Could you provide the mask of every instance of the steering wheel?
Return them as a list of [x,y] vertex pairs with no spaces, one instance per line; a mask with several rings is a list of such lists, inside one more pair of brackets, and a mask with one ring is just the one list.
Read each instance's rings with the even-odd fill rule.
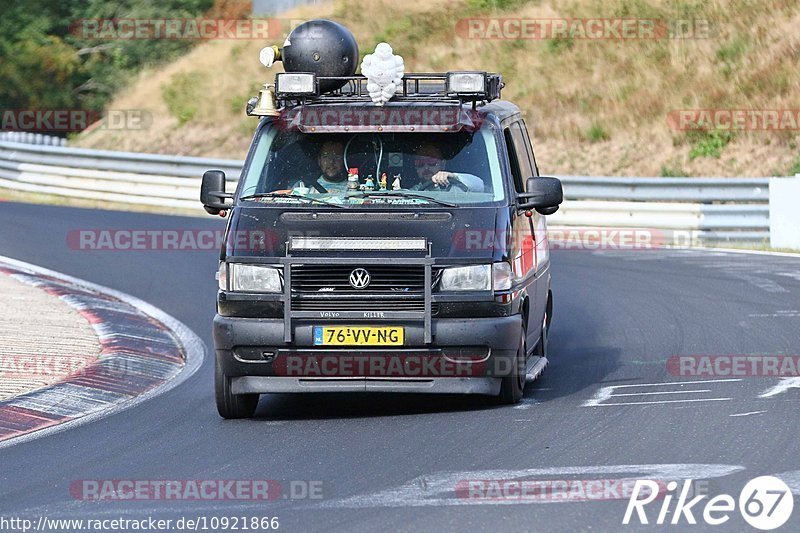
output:
[[[372,134],[369,141],[372,146],[374,159],[376,167],[375,173],[377,176],[380,171],[381,163],[384,149],[383,142],[380,136],[376,134]],[[349,169],[350,167],[348,161],[348,154],[352,143],[360,134],[357,133],[352,135],[345,145],[343,156],[343,161],[345,169]]]
[[469,192],[470,191],[469,187],[457,179],[449,178],[448,181],[448,185],[444,186],[444,187],[436,185],[432,180],[428,180],[421,186],[419,190],[424,191],[428,191],[437,188],[447,191],[451,190],[453,186],[465,192]]

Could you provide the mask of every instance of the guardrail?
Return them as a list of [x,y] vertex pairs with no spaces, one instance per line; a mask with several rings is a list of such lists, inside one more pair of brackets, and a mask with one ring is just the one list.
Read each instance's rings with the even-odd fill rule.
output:
[[224,170],[229,177],[230,188],[234,188],[243,164],[236,160],[184,157],[31,145],[0,141],[0,186],[23,191],[145,205],[186,208],[199,210],[199,190],[202,173],[211,168]]
[[561,176],[565,194],[565,202],[560,210],[549,218],[549,224],[567,226],[642,228],[691,231],[691,240],[701,242],[769,242],[770,236],[770,180],[775,178],[646,178]]
[[65,138],[54,136],[28,132],[20,132],[13,131],[9,132],[0,132],[0,141],[5,141],[39,145],[58,146],[67,146],[67,141]]
[[[564,226],[665,229],[691,231],[693,239],[700,242],[770,242],[770,183],[773,178],[635,178],[561,176],[565,192],[565,201],[559,212],[550,217],[550,225]],[[0,140],[0,187],[25,191],[137,204],[200,210],[199,199],[200,178],[206,169],[222,169],[228,177],[229,190],[233,190],[243,167],[239,160],[184,157],[33,145]]]

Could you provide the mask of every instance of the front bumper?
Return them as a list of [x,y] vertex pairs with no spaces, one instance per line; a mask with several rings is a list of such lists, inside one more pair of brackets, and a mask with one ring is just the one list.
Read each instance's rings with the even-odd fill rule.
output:
[[[433,393],[463,393],[496,395],[499,391],[501,378],[513,372],[522,329],[521,316],[449,319],[436,319],[431,322],[432,343],[426,345],[424,326],[418,322],[391,321],[391,325],[405,327],[405,343],[403,347],[386,348],[352,347],[336,349],[326,349],[313,345],[313,327],[321,325],[362,325],[366,322],[310,322],[297,320],[292,325],[294,343],[284,343],[284,322],[280,319],[237,318],[217,315],[214,320],[214,341],[216,354],[226,375],[232,378],[231,386],[233,394],[285,392],[341,392],[366,391]],[[286,368],[292,368],[286,358],[327,358],[338,360],[381,358],[385,360],[396,359],[403,362],[394,369],[405,369],[405,361],[413,357],[437,359],[439,364],[434,373],[416,372],[385,375],[352,372],[353,365],[345,366],[346,372],[300,373],[303,375],[286,375]],[[252,354],[267,354],[261,361]]]
[[472,394],[495,395],[500,393],[501,379],[492,377],[470,378],[395,379],[363,378],[342,379],[330,378],[301,378],[287,377],[241,376],[232,379],[231,389],[233,394],[260,393],[298,393],[321,392],[374,392],[440,394]]

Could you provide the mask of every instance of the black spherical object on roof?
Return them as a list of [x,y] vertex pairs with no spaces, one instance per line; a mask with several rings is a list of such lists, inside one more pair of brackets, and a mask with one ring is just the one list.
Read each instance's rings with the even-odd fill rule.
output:
[[[359,56],[358,45],[353,35],[346,27],[333,21],[322,19],[314,19],[306,22],[296,27],[290,34],[282,50],[282,60],[286,72],[313,72],[319,77],[341,77],[354,75],[358,64]],[[343,86],[344,82],[331,81],[320,81],[320,91],[324,93],[335,90]]]

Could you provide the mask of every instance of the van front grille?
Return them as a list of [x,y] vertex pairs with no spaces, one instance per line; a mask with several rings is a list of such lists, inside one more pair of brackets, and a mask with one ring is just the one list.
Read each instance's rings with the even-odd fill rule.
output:
[[[294,300],[291,308],[295,311],[382,311],[386,312],[399,311],[424,312],[424,300],[388,300],[384,299],[380,300],[352,300],[320,299],[318,300]],[[438,303],[431,303],[432,315],[438,314]]]
[[[425,273],[424,266],[394,266],[388,265],[293,265],[291,272],[292,292],[296,294],[313,293],[334,293],[369,294],[418,293],[422,299],[424,292]],[[356,289],[350,283],[350,274],[357,268],[362,268],[369,273],[370,281],[368,286],[362,289]]]

